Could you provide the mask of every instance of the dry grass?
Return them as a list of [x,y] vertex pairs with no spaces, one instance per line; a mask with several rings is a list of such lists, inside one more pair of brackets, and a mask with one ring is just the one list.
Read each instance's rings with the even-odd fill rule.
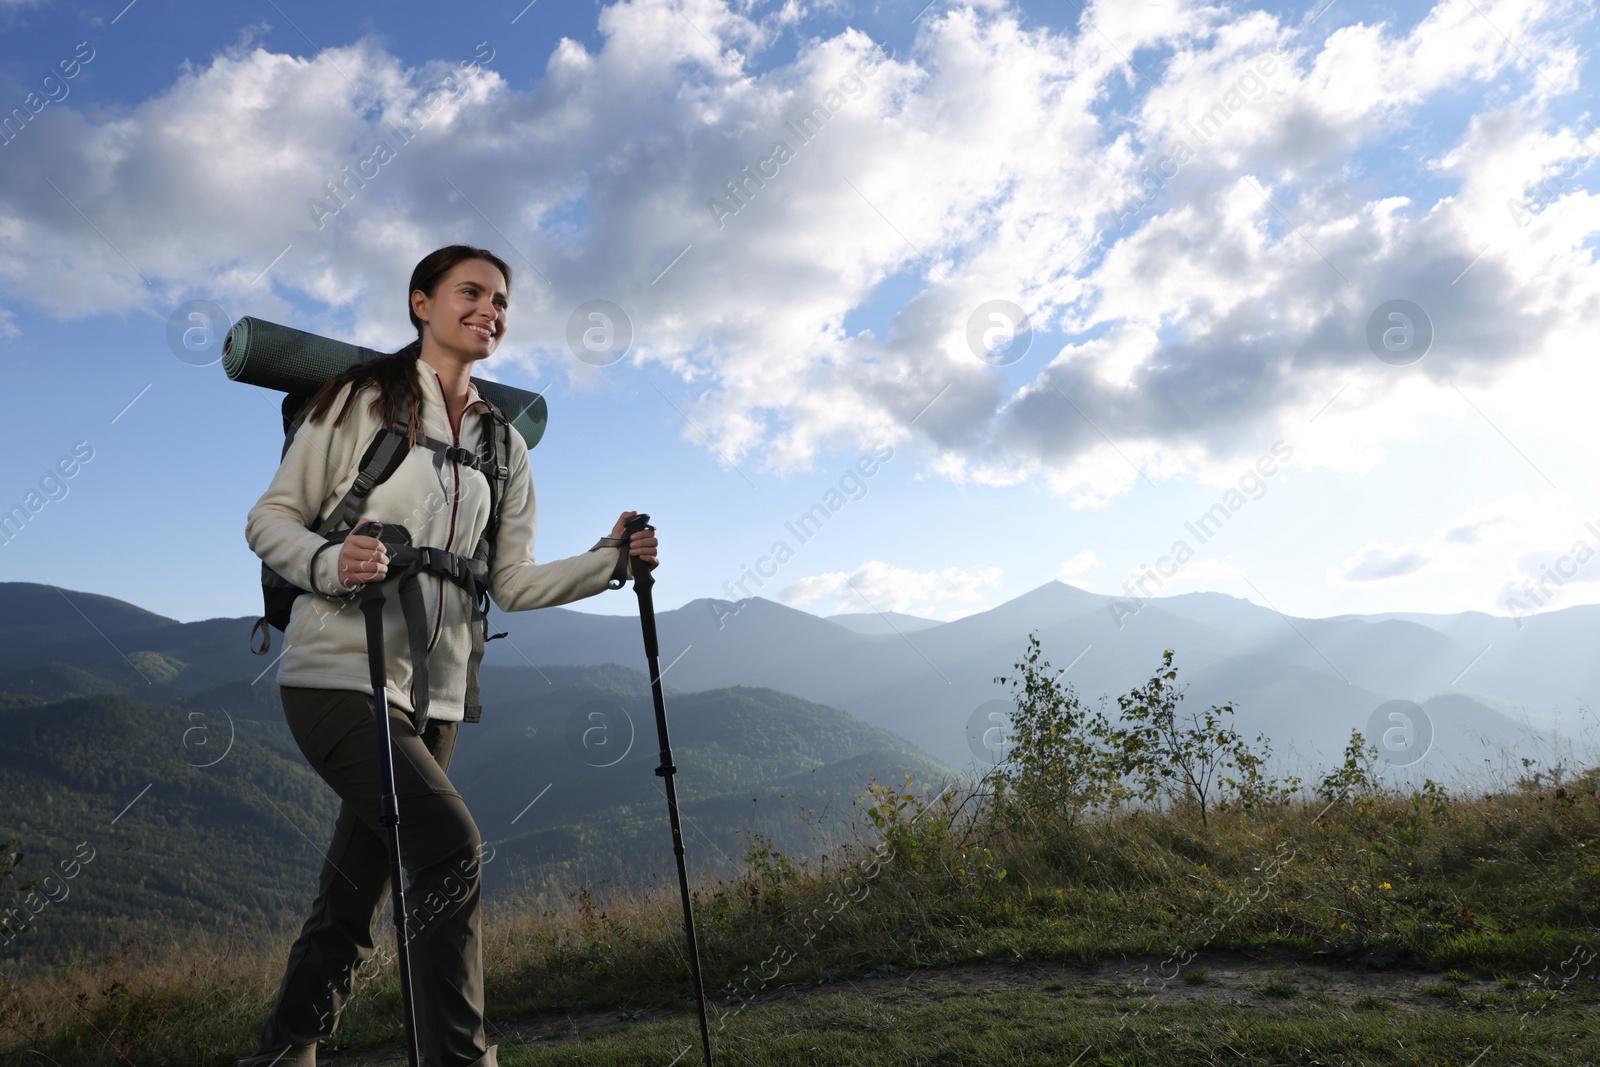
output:
[[[970,791],[927,802],[925,792],[876,786],[864,801],[863,832],[852,848],[809,862],[793,861],[756,844],[740,878],[698,887],[695,897],[702,955],[721,1026],[737,1025],[745,1002],[776,987],[979,961],[1019,960],[1088,963],[1122,955],[1165,954],[1180,971],[1195,950],[1273,949],[1302,959],[1458,971],[1511,982],[1530,1003],[1556,998],[1594,967],[1592,955],[1570,975],[1584,945],[1600,949],[1600,781],[1600,769],[1569,779],[1536,777],[1497,793],[1468,798],[1374,793],[1331,805],[1307,799],[1260,810],[1218,810],[1203,828],[1190,811],[1127,810],[1071,821],[1030,812],[1001,817]],[[0,979],[0,1056],[7,1062],[92,1064],[221,1063],[248,1050],[276,990],[288,939],[212,929],[160,944],[132,944],[108,959],[81,959],[48,972],[13,970]],[[490,1018],[526,1017],[537,1012],[686,1007],[682,917],[675,884],[598,899],[582,888],[554,912],[498,901],[486,910],[486,977]],[[331,1049],[376,1048],[395,1041],[400,1017],[392,966],[360,979]]]

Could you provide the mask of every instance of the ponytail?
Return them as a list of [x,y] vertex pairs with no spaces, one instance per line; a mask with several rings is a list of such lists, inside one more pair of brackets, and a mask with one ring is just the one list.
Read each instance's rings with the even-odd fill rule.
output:
[[[421,344],[420,339],[389,355],[354,364],[327,381],[304,407],[296,420],[296,425],[326,417],[343,388],[350,386],[350,391],[334,421],[334,427],[341,426],[349,417],[359,394],[370,391],[372,395],[368,408],[370,414],[385,426],[398,428],[402,406],[413,413],[421,410],[422,397],[416,381],[416,364],[420,356]],[[409,444],[418,444],[422,434],[421,418],[410,419]]]

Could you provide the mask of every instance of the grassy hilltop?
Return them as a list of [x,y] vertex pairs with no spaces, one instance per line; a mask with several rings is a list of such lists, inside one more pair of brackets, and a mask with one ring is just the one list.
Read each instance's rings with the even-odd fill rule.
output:
[[[860,798],[857,840],[817,858],[796,859],[757,837],[736,875],[701,882],[694,897],[719,1062],[758,1064],[1578,1064],[1600,1062],[1600,1027],[1593,1022],[1600,960],[1600,769],[1525,766],[1503,789],[1456,797],[1431,784],[1404,795],[1384,787],[1373,748],[1354,736],[1343,764],[1310,783],[1273,781],[1260,774],[1262,743],[1232,733],[1229,708],[1183,711],[1169,659],[1150,681],[1121,698],[1115,723],[1080,704],[1033,648],[1012,679],[1017,709],[1011,758],[979,783],[872,782]],[[540,908],[504,901],[491,910],[486,964],[491,1033],[506,1065],[698,1063],[698,1035],[683,962],[681,917],[673,885],[623,892],[575,884],[565,905]],[[144,941],[47,971],[8,970],[0,1001],[0,1059],[9,1064],[224,1064],[249,1049],[274,990],[287,940],[242,929],[171,946]],[[359,982],[324,1062],[400,1064],[397,982],[380,955]]]

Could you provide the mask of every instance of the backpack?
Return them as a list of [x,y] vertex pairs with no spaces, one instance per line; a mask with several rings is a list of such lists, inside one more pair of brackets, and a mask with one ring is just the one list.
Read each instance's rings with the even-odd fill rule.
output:
[[[464,588],[471,606],[472,649],[469,657],[463,721],[480,722],[481,710],[478,676],[486,642],[507,634],[488,634],[488,581],[509,471],[511,423],[485,399],[489,410],[482,415],[482,445],[479,453],[426,438],[420,444],[486,476],[491,490],[491,513],[483,535],[470,557],[436,548],[414,548],[404,527],[385,523],[383,540],[390,555],[389,581],[398,579],[398,593],[407,628],[415,686],[421,689],[415,714],[419,733],[426,721],[428,696],[427,631],[418,575],[428,572]],[[313,521],[309,528],[328,540],[312,557],[311,573],[321,552],[342,543],[356,523],[371,491],[394,473],[409,452],[411,413],[403,404],[398,421],[402,429],[380,428],[364,453],[353,485],[330,513]],[[262,564],[261,580],[264,611],[251,630],[251,652],[261,656],[270,651],[271,629],[286,630],[295,600],[307,591]],[[280,460],[286,455],[296,432],[295,420],[309,401],[309,396],[286,395],[282,407],[285,438]]]

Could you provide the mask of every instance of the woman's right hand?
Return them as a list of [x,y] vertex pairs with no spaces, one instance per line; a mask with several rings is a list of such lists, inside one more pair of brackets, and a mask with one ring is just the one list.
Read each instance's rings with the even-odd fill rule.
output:
[[352,587],[362,584],[382,581],[386,578],[389,559],[386,547],[383,542],[374,537],[359,535],[353,532],[344,540],[340,550],[338,570],[338,579],[343,586]]

